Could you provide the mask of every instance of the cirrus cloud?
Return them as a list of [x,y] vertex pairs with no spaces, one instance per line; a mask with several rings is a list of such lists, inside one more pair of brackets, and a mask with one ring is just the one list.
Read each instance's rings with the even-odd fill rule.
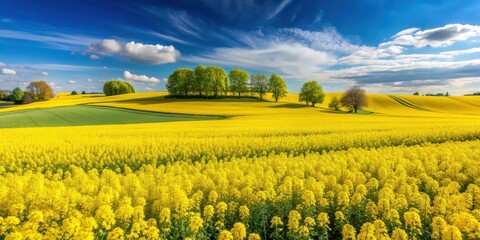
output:
[[[285,75],[293,77],[304,74],[306,72],[319,72],[327,66],[335,65],[336,61],[334,56],[326,52],[318,51],[300,44],[282,44],[272,43],[270,46],[256,49],[246,48],[218,48],[213,53],[197,57],[187,57],[183,59],[192,62],[219,64],[249,68],[265,68],[274,72],[279,72]],[[302,63],[302,67],[297,66],[300,61]]]

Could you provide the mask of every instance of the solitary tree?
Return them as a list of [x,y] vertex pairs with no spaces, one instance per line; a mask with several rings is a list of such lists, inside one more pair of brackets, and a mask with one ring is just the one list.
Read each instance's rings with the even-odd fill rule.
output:
[[354,86],[346,91],[343,95],[340,101],[344,107],[346,107],[352,110],[353,110],[356,114],[358,109],[362,107],[367,105],[367,98],[365,92],[365,90],[357,86]]
[[413,92],[413,95],[418,96],[419,94],[419,92],[415,92],[414,94]]
[[180,68],[175,71],[168,77],[168,81],[166,85],[166,87],[170,94],[177,96],[184,95],[184,96],[188,96],[188,92],[192,91],[194,80],[194,71],[188,68]]
[[54,94],[52,88],[44,81],[37,81],[35,82],[31,82],[27,87],[27,89],[31,94],[34,100],[47,100],[54,97]]
[[224,70],[223,68],[215,66],[207,66],[205,70],[205,78],[208,79],[209,83],[209,88],[208,90],[212,92],[215,97],[216,98],[223,93],[226,93],[228,90],[228,76]]
[[192,86],[192,90],[196,92],[201,96],[202,96],[204,92],[208,97],[208,91],[207,91],[209,83],[205,76],[205,67],[202,65],[198,65],[194,70],[194,78]]
[[258,93],[261,100],[263,99],[263,94],[264,96],[268,89],[268,77],[263,74],[252,74],[251,77],[251,82],[252,92],[254,92]]
[[288,93],[286,84],[285,83],[283,79],[279,76],[275,74],[272,74],[269,80],[268,87],[268,89],[272,92],[272,96],[275,100],[275,102],[278,102],[278,98],[279,99],[283,97]]
[[245,71],[237,68],[231,70],[229,74],[230,86],[230,91],[233,92],[238,93],[239,98],[241,94],[248,91],[248,87],[247,87],[249,76],[248,72]]
[[71,95],[78,95],[78,94],[74,89],[71,93]]
[[129,83],[124,81],[118,80],[112,80],[105,82],[105,83],[103,87],[103,91],[106,96],[118,95],[121,94],[134,93],[135,91],[133,86]]
[[84,91],[81,92],[82,96],[83,95],[87,93]]
[[309,102],[313,105],[311,106],[314,107],[316,103],[321,103],[324,101],[325,95],[321,86],[315,81],[310,81],[308,82],[307,82],[302,86],[301,91],[299,95],[299,101],[301,102],[305,101],[307,106]]
[[24,95],[24,92],[18,87],[17,87],[13,90],[12,95],[12,101],[16,104],[18,104],[22,103]]
[[334,96],[331,100],[329,104],[329,108],[334,109],[336,111],[338,111],[341,105],[341,103],[337,96]]

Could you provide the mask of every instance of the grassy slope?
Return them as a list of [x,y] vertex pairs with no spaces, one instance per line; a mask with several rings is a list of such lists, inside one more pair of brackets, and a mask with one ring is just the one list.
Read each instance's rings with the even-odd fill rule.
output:
[[[289,94],[278,103],[272,102],[271,93],[265,96],[266,101],[247,99],[221,99],[215,100],[187,99],[165,99],[166,92],[151,92],[149,93],[139,93],[105,97],[101,95],[78,95],[74,96],[62,95],[49,101],[35,103],[6,108],[0,108],[0,112],[5,112],[26,109],[45,108],[85,104],[161,112],[189,114],[243,116],[267,115],[274,116],[285,116],[289,115],[304,116],[329,114],[333,112],[328,109],[328,104],[333,96],[338,96],[342,93],[328,93],[323,104],[317,104],[316,108],[307,107],[303,104],[298,102],[298,94]],[[369,105],[363,109],[382,115],[398,116],[435,117],[449,115],[457,117],[465,117],[465,115],[480,115],[480,98],[472,97],[434,97],[403,95],[394,95],[394,98],[383,94],[368,94]],[[425,111],[421,109],[426,109],[432,111]]]
[[23,110],[11,112],[0,113],[0,128],[33,127],[64,126],[95,125],[118,124],[140,123],[182,121],[197,120],[217,119],[213,117],[199,116],[190,116],[171,114],[167,114],[155,113],[131,110],[102,107],[79,105],[81,106],[54,107],[56,108]]

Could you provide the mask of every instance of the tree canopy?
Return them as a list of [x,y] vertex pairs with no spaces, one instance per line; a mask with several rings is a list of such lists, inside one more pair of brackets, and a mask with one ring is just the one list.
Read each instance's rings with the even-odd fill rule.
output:
[[342,105],[347,108],[357,113],[357,110],[361,108],[362,107],[367,105],[367,97],[365,93],[365,90],[357,86],[354,86],[346,91],[343,95],[340,101],[341,101]]
[[44,81],[34,81],[36,82],[31,82],[27,87],[28,92],[30,92],[32,96],[34,101],[41,100],[46,100],[50,99],[54,97],[54,94],[52,88]]
[[306,102],[306,106],[309,103],[311,103],[313,107],[314,107],[316,103],[321,103],[324,101],[325,95],[323,91],[323,88],[315,81],[311,81],[307,82],[302,86],[301,91],[299,95],[299,101],[302,102]]
[[205,76],[205,70],[206,68],[202,65],[198,65],[194,70],[194,76],[193,91],[198,93],[201,97],[204,93],[208,95],[208,91],[207,90],[209,87],[209,83]]
[[168,77],[168,81],[166,85],[167,90],[172,94],[176,96],[186,96],[190,93],[189,92],[193,90],[194,86],[194,71],[189,68],[180,68],[175,71]]
[[272,74],[269,80],[268,87],[269,91],[273,92],[272,93],[272,96],[275,100],[275,102],[278,102],[278,99],[285,97],[288,92],[287,89],[287,87],[283,79],[279,76],[275,74]]
[[251,84],[252,92],[258,93],[261,100],[262,98],[263,100],[263,95],[265,95],[268,89],[268,79],[266,75],[262,74],[252,74],[251,77]]
[[176,70],[168,77],[168,81],[166,86],[170,96],[181,97],[197,96],[204,97],[214,96],[216,98],[229,93],[234,94],[240,97],[244,94],[250,91],[253,96],[254,92],[259,94],[261,100],[267,91],[272,91],[274,97],[277,102],[279,98],[286,96],[287,91],[287,87],[283,79],[277,75],[273,74],[269,80],[264,74],[254,74],[250,75],[247,71],[237,68],[232,69],[228,75],[223,68],[216,66],[208,66],[198,65],[194,70],[187,68],[181,68]]
[[117,80],[111,80],[106,82],[105,83],[103,89],[104,95],[108,96],[131,93],[135,93],[134,87],[129,83],[125,81]]
[[15,87],[17,88],[13,89],[12,96],[12,101],[17,104],[22,103],[24,95],[24,93],[19,87]]
[[207,88],[209,92],[212,92],[215,97],[216,98],[224,93],[227,93],[228,89],[228,76],[224,70],[223,68],[215,66],[208,66],[205,70],[205,78],[209,83],[209,88]]
[[237,68],[231,70],[229,74],[230,86],[230,91],[233,92],[238,93],[239,98],[242,92],[243,93],[244,93],[248,91],[248,84],[249,76],[248,72],[245,71]]
[[331,100],[328,107],[335,110],[336,111],[338,111],[341,105],[341,103],[337,96],[334,96]]

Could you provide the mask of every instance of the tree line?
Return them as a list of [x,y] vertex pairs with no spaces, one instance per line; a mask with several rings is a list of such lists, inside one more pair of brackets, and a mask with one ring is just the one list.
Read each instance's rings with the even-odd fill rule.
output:
[[30,83],[23,91],[19,86],[13,89],[11,94],[3,96],[5,100],[14,102],[15,104],[28,103],[45,100],[51,99],[55,96],[51,87],[44,81],[36,81]]
[[[329,104],[329,108],[333,109],[337,112],[341,106],[345,107],[356,113],[362,107],[367,105],[367,99],[366,95],[365,90],[357,86],[355,86],[345,91],[340,100],[336,95],[332,98]],[[322,87],[315,81],[309,81],[303,85],[299,94],[299,102],[305,102],[307,106],[309,103],[314,107],[316,103],[323,103],[325,98],[325,94]]]
[[181,68],[176,70],[168,77],[168,81],[166,87],[169,94],[175,97],[190,97],[195,96],[208,98],[212,97],[216,98],[227,95],[230,93],[237,95],[239,97],[246,94],[258,94],[261,100],[267,92],[271,92],[276,102],[288,93],[286,82],[279,76],[273,73],[269,78],[263,74],[250,74],[243,70],[237,68],[233,69],[227,74],[223,68],[216,66],[208,66],[198,65],[195,69],[185,68]]

